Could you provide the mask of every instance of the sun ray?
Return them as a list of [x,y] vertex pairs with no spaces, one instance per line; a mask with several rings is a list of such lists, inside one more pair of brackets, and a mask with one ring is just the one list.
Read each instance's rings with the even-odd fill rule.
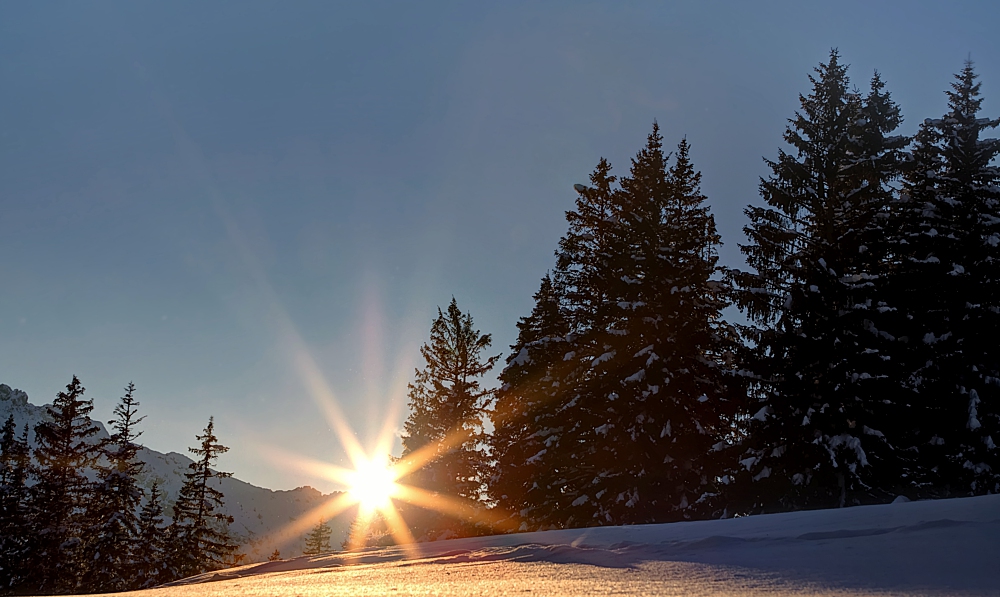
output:
[[260,452],[263,458],[280,467],[296,469],[313,477],[333,481],[345,487],[349,487],[356,470],[341,467],[325,462],[298,455],[275,446],[267,446],[262,448]]
[[[202,152],[173,117],[169,104],[163,101],[179,149],[208,188],[213,205],[230,241],[236,248],[270,312],[271,325],[310,397],[323,414],[354,467],[353,471],[324,462],[288,454],[278,449],[263,449],[266,457],[281,466],[293,466],[316,477],[331,480],[346,486],[357,485],[356,474],[374,460],[366,452],[348,423],[332,390],[294,323],[278,297],[251,245],[230,211],[214,181]],[[349,490],[303,514],[300,518],[266,536],[271,542],[283,546],[322,519],[333,518],[353,506],[358,505],[359,518],[381,514],[394,539],[406,549],[419,551],[407,525],[391,500],[400,499],[470,520],[489,521],[484,511],[458,500],[400,484],[395,482],[431,462],[436,456],[465,440],[464,430],[456,429],[442,440],[406,456],[387,470],[389,478],[384,502]],[[380,373],[375,358],[381,336],[376,303],[365,301],[372,307],[367,312],[365,367],[372,373]],[[389,454],[394,440],[395,418],[404,401],[393,399],[376,441],[375,454]],[[405,387],[409,366],[400,368],[394,380],[400,389]]]
[[294,520],[265,536],[263,541],[281,548],[298,539],[308,530],[315,526],[321,520],[330,520],[355,505],[355,501],[345,492],[332,499],[328,500],[303,514]]
[[414,558],[420,556],[420,550],[418,544],[410,532],[408,527],[396,508],[390,503],[387,508],[383,509],[381,513],[393,538],[406,552],[409,557]]
[[399,484],[398,499],[422,508],[436,511],[455,518],[478,524],[484,524],[495,530],[508,530],[503,520],[486,509],[477,506],[475,502],[451,496],[444,495],[409,485]]
[[436,458],[439,453],[446,452],[467,440],[465,429],[455,429],[439,441],[434,441],[403,457],[394,465],[399,474],[399,478],[403,478],[413,472],[423,467]]

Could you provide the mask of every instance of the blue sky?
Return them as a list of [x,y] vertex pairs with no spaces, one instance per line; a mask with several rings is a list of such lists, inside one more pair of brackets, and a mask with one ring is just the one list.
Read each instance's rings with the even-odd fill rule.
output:
[[739,267],[744,205],[755,202],[764,157],[774,157],[812,68],[838,46],[856,84],[863,87],[877,67],[904,111],[904,133],[945,111],[944,89],[970,53],[982,78],[986,115],[1000,114],[1000,4],[993,2],[568,2],[284,3],[243,1],[223,3],[4,2],[0,8],[0,382],[24,389],[35,403],[48,402],[76,373],[105,421],[128,380],[137,384],[147,445],[162,451],[183,451],[214,414],[221,440],[232,448],[221,464],[242,479],[271,488],[335,487],[266,457],[279,450],[347,464],[306,379],[311,360],[363,442],[371,442],[385,422],[396,429],[405,415],[401,402],[437,305],[446,305],[453,294],[504,354],[565,229],[563,212],[573,207],[572,183],[583,182],[602,155],[622,174],[656,118],[670,146],[686,135],[724,238],[723,261]]

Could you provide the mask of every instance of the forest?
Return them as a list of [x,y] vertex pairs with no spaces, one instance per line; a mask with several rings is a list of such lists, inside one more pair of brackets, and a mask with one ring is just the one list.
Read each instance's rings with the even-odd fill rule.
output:
[[[578,192],[551,269],[540,281],[531,312],[519,319],[517,340],[505,355],[493,353],[491,334],[482,333],[454,299],[436,314],[412,384],[400,458],[431,448],[434,457],[401,481],[469,505],[460,518],[402,503],[399,510],[417,541],[483,534],[720,518],[786,511],[1000,493],[1000,332],[1000,140],[985,136],[1000,120],[980,115],[983,98],[971,60],[954,76],[944,115],[923,120],[912,138],[897,132],[904,118],[878,72],[862,90],[853,85],[836,50],[815,71],[783,135],[787,147],[765,162],[770,173],[759,182],[761,204],[745,208],[745,270],[719,264],[720,238],[686,137],[667,150],[657,122],[622,176],[603,158]],[[146,587],[241,562],[211,479],[227,475],[212,468],[226,449],[215,436],[211,418],[192,451],[197,458],[168,517],[155,487],[147,496],[136,484],[139,417],[131,383],[117,407],[110,441],[97,443],[83,386],[76,376],[49,408],[51,420],[21,431],[8,419],[0,445],[0,588],[15,593],[107,592]],[[307,543],[314,554],[330,549],[330,530],[319,520]],[[362,544],[385,541],[384,531],[372,523]]]

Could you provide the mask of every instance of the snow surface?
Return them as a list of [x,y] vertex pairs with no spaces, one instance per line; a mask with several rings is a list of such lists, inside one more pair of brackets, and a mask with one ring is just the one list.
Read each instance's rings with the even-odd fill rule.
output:
[[1000,595],[1000,495],[948,500],[909,502],[831,510],[797,512],[711,521],[540,532],[446,541],[409,546],[336,553],[246,566],[185,579],[166,587],[138,593],[161,597],[260,595],[514,595]]

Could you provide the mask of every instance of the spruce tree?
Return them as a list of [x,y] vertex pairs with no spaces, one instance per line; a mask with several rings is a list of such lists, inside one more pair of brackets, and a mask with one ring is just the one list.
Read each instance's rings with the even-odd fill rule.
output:
[[151,588],[168,580],[165,575],[166,560],[168,553],[166,541],[166,530],[164,526],[162,496],[158,483],[154,482],[139,514],[137,544],[141,548],[133,552],[133,559],[130,565],[133,572],[131,589],[140,589]]
[[173,508],[173,519],[168,531],[168,542],[169,548],[167,572],[168,580],[182,578],[225,567],[228,560],[235,554],[238,547],[229,536],[228,527],[233,521],[233,517],[223,513],[224,497],[218,486],[218,481],[232,474],[211,469],[219,456],[227,452],[228,448],[220,444],[214,433],[214,417],[210,419],[202,434],[196,436],[199,446],[188,450],[198,458],[191,463]]
[[36,447],[34,451],[36,467],[29,497],[33,544],[27,560],[31,590],[42,593],[71,592],[78,588],[82,568],[81,555],[84,532],[89,526],[85,516],[87,505],[91,503],[91,485],[84,473],[95,466],[102,444],[93,440],[99,429],[88,417],[93,408],[92,400],[83,399],[85,388],[75,375],[64,392],[59,392],[52,405],[47,407],[49,417],[35,426]]
[[501,516],[499,523],[502,527],[523,530],[537,527],[545,521],[546,513],[538,510],[541,500],[535,498],[558,481],[559,471],[542,461],[556,435],[564,431],[566,421],[558,416],[555,407],[565,361],[568,326],[563,312],[562,299],[548,274],[542,280],[538,292],[534,295],[535,303],[532,313],[518,322],[519,335],[500,377],[501,387],[497,390],[496,404],[490,415],[494,430],[490,437],[490,451],[494,464],[488,485],[490,497]]
[[[612,288],[621,283],[613,269],[623,250],[620,241],[620,195],[610,163],[602,158],[590,177],[590,186],[577,185],[576,209],[566,213],[568,232],[559,242],[551,290],[543,288],[534,312],[525,323],[523,339],[513,347],[512,358],[502,376],[501,396],[505,403],[501,411],[519,412],[523,429],[517,430],[518,419],[495,421],[494,450],[498,456],[495,495],[505,514],[527,530],[592,525],[593,516],[578,509],[589,500],[587,485],[600,471],[593,453],[603,441],[585,437],[604,424],[605,414],[591,412],[585,387],[597,381],[595,367],[606,359],[616,331],[611,331],[618,303],[611,299]],[[532,332],[532,328],[551,328],[556,335],[533,351],[531,343],[546,337]],[[528,440],[534,443],[515,461],[508,456],[517,456],[518,448],[512,442]],[[533,410],[524,410],[520,401]]]
[[754,272],[735,272],[733,278],[739,288],[736,300],[753,324],[742,327],[751,347],[742,359],[749,373],[752,409],[748,410],[739,478],[743,510],[756,511],[839,506],[888,498],[894,485],[895,454],[880,428],[888,421],[886,389],[892,385],[892,335],[885,330],[884,315],[894,307],[886,301],[885,216],[891,196],[891,182],[898,174],[898,152],[907,140],[889,135],[901,119],[877,75],[867,96],[850,91],[847,69],[834,49],[828,62],[817,67],[811,94],[800,97],[801,112],[797,112],[783,136],[795,154],[780,151],[777,161],[766,161],[773,173],[759,185],[766,206],[746,208],[750,223],[745,229],[750,244],[740,246]]
[[98,478],[93,491],[93,500],[88,509],[88,519],[90,523],[84,548],[87,555],[83,584],[85,590],[93,592],[113,592],[127,590],[134,584],[135,571],[131,568],[138,552],[147,548],[139,542],[140,533],[138,512],[142,499],[142,492],[137,483],[137,477],[142,471],[145,464],[136,459],[141,446],[135,442],[141,433],[135,427],[145,418],[137,416],[138,402],[134,399],[135,385],[130,382],[125,389],[125,393],[113,412],[115,417],[111,424],[114,432],[103,451],[107,463],[98,465]]
[[27,571],[25,561],[29,546],[29,522],[27,508],[28,489],[26,483],[30,465],[30,453],[27,438],[28,431],[26,425],[20,437],[16,434],[16,427],[13,415],[10,415],[4,425],[0,439],[0,593],[5,593],[16,589],[24,579]]
[[580,187],[576,210],[568,213],[569,231],[561,241],[552,289],[544,281],[532,315],[522,321],[522,333],[503,374],[494,438],[497,465],[495,498],[499,507],[528,528],[653,522],[709,515],[724,461],[720,453],[735,409],[726,376],[736,335],[719,315],[726,302],[715,250],[720,240],[700,189],[700,176],[691,165],[687,141],[682,141],[672,167],[664,151],[657,124],[618,189],[604,159],[591,176],[592,187]]
[[[445,312],[440,310],[431,327],[430,340],[419,349],[425,362],[424,368],[416,371],[415,379],[408,387],[410,414],[404,424],[402,460],[420,451],[426,459],[417,470],[402,481],[426,490],[473,503],[480,501],[487,465],[483,451],[484,437],[483,428],[485,411],[493,397],[493,391],[481,387],[481,379],[495,364],[499,356],[484,357],[484,353],[491,344],[491,336],[475,329],[471,315],[461,312],[454,297]],[[407,508],[416,537],[435,538],[446,532],[464,533],[463,527],[427,512]]]
[[1000,140],[980,138],[986,130],[1000,126],[1000,119],[980,118],[982,99],[972,63],[968,61],[948,93],[948,111],[943,118],[923,121],[915,141],[901,196],[893,211],[898,272],[893,287],[900,312],[896,334],[904,341],[902,350],[910,407],[895,421],[898,446],[907,457],[905,474],[910,490],[918,497],[947,497],[1000,492],[1000,454],[995,445],[1000,439],[1000,352],[996,341],[1000,328],[1000,169],[993,162],[1000,151]]
[[305,548],[302,553],[305,555],[315,555],[325,553],[332,551],[330,540],[332,531],[326,521],[321,519],[305,538]]

